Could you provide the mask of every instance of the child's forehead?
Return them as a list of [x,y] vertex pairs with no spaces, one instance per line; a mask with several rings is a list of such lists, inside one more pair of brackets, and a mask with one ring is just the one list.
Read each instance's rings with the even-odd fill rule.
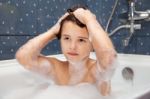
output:
[[62,33],[60,34],[64,35],[63,34],[67,35],[71,35],[76,36],[76,35],[81,36],[88,36],[88,32],[86,27],[81,27],[76,24],[76,23],[69,21],[67,22],[65,22],[62,28]]
[[62,29],[63,27],[63,30],[71,30],[69,31],[74,30],[87,31],[87,28],[86,27],[82,27],[78,26],[75,22],[70,21],[66,21],[63,25]]

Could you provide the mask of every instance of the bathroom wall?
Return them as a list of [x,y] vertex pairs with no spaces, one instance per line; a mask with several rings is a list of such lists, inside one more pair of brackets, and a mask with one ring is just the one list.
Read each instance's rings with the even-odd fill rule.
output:
[[[58,18],[66,11],[66,9],[76,4],[81,4],[88,5],[88,6],[92,12],[96,14],[98,20],[101,24],[103,28],[105,28],[109,17],[111,13],[116,0],[0,0],[0,60],[8,59],[12,59],[15,58],[15,54],[18,48],[30,39],[46,31],[57,22]],[[123,44],[123,40],[127,37],[129,33],[129,29],[122,29],[117,32],[112,36],[111,37],[116,49],[119,53],[127,53],[140,54],[149,55],[150,53],[150,22],[143,21],[139,21],[135,23],[138,23],[142,25],[142,26],[141,30],[136,30],[131,39],[128,46],[125,47]],[[121,14],[128,11],[128,7],[127,0],[119,0],[119,2],[115,11],[115,13],[109,27],[108,32],[109,33],[113,30],[120,25],[126,24],[128,23],[126,19],[122,21],[120,17],[124,14]],[[47,45],[43,50],[42,52],[44,55],[55,54],[61,53],[59,41],[55,40]],[[148,0],[136,0],[136,10],[145,10],[150,9],[149,4],[150,6],[150,1]]]

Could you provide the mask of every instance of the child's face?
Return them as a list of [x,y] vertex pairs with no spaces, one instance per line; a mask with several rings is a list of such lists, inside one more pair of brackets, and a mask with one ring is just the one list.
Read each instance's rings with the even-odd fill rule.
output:
[[66,21],[63,25],[61,35],[61,45],[62,51],[66,58],[71,61],[74,62],[79,62],[83,60],[88,58],[91,50],[92,48],[91,42],[89,40],[89,35],[87,30],[84,26],[84,28],[82,28],[78,26],[74,23],[70,21]]

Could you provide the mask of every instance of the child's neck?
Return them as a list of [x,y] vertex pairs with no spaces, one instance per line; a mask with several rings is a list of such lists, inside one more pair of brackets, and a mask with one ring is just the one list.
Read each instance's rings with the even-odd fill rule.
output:
[[83,78],[85,75],[87,71],[87,64],[88,60],[87,59],[81,62],[69,62],[69,68],[70,82],[68,83],[72,84],[76,84],[80,82]]

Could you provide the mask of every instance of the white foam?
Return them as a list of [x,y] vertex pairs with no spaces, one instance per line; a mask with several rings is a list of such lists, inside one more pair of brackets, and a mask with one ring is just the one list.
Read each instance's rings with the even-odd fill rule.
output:
[[87,84],[79,84],[81,85],[73,86],[58,86],[56,85],[50,86],[45,90],[44,90],[39,94],[37,96],[36,95],[34,99],[50,99],[48,98],[55,99],[101,99],[99,98],[100,96],[100,95],[95,87],[91,85]]
[[81,84],[74,86],[66,86],[52,85],[43,84],[32,86],[28,86],[25,88],[23,88],[17,89],[9,93],[4,97],[1,99],[104,99],[104,97],[100,95],[98,91],[95,86],[90,84],[84,83],[85,84]]
[[19,88],[14,89],[9,92],[5,95],[4,95],[2,99],[32,99],[34,95],[35,95],[40,92],[40,91],[45,89],[48,85],[48,83],[43,83],[45,84],[36,84],[31,86],[31,85]]

